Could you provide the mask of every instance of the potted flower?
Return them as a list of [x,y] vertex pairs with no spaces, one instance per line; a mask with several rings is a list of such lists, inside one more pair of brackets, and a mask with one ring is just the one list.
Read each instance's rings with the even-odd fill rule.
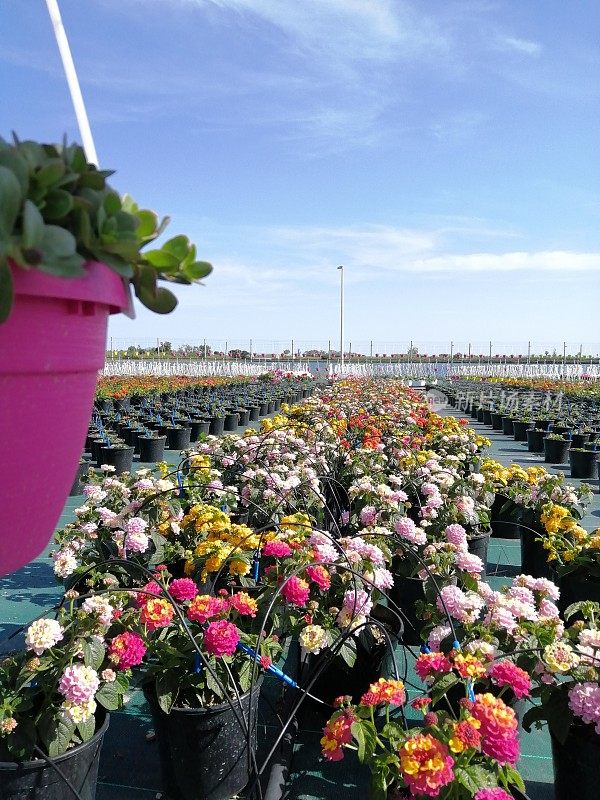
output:
[[[410,727],[394,712],[405,703],[405,691],[401,680],[382,678],[363,695],[359,704],[353,704],[340,697],[339,706],[325,726],[321,742],[325,758],[331,761],[342,760],[345,749],[356,749],[359,761],[367,765],[371,772],[370,800],[407,800],[411,798],[434,797],[440,800],[514,800],[513,790],[525,792],[523,780],[515,768],[519,753],[516,715],[502,700],[489,693],[472,695],[472,699],[463,701],[456,716],[443,711],[436,712],[429,710],[430,698],[418,697],[410,704],[424,714],[423,722],[416,727]],[[384,717],[383,727],[377,725],[376,712]]]
[[554,770],[554,789],[556,800],[567,800],[573,796],[581,800],[594,800],[597,796],[597,765],[600,754],[600,669],[600,631],[598,627],[600,604],[587,601],[570,606],[564,614],[567,622],[575,615],[579,619],[567,627],[562,638],[539,650],[537,664],[533,673],[538,685],[533,692],[540,702],[525,715],[524,726],[529,730],[532,723],[539,727],[543,721],[548,725],[551,735]]
[[544,437],[544,462],[554,464],[561,464],[566,463],[571,440],[565,438],[561,433],[555,431]]
[[[142,303],[161,314],[173,310],[177,299],[166,289],[157,287],[157,278],[183,283],[196,282],[211,271],[210,265],[196,260],[196,248],[183,236],[174,237],[157,249],[144,249],[166,226],[151,212],[140,208],[128,197],[121,198],[106,182],[111,173],[88,163],[80,146],[55,146],[15,140],[13,145],[0,140],[0,348],[4,355],[0,377],[3,395],[1,429],[4,499],[0,513],[0,528],[8,531],[33,490],[37,499],[37,511],[17,540],[5,535],[0,546],[0,573],[4,574],[28,562],[41,551],[61,511],[73,479],[89,420],[97,374],[104,362],[107,315],[129,307],[127,283],[131,283]],[[24,436],[32,417],[55,434],[55,445],[43,452]],[[32,475],[39,475],[39,486],[32,486]]]
[[195,582],[189,578],[170,579],[167,570],[157,572],[157,580],[148,583],[136,598],[138,613],[133,628],[134,634],[142,637],[148,649],[143,680],[145,695],[150,705],[158,737],[163,783],[170,795],[189,800],[227,800],[241,791],[248,782],[255,762],[257,711],[263,671],[270,668],[280,649],[277,639],[265,628],[266,622],[261,599],[257,600],[244,591],[223,591],[215,595],[200,593]]
[[[34,800],[47,798],[48,785],[56,786],[56,769],[69,778],[75,790],[85,797],[95,797],[100,751],[109,722],[109,712],[122,706],[133,667],[140,663],[145,652],[141,637],[123,631],[116,614],[122,604],[118,593],[82,596],[74,603],[75,593],[71,593],[69,602],[59,610],[56,618],[39,618],[28,626],[25,637],[25,650],[5,656],[0,663],[0,791],[7,800],[27,796]],[[66,797],[71,790],[65,785],[62,792]],[[52,758],[57,768],[48,763],[48,758]]]

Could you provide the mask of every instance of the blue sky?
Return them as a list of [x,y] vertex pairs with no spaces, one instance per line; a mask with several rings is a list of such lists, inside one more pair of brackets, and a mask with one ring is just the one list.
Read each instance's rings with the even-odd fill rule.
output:
[[[181,306],[166,319],[141,311],[136,321],[113,318],[109,333],[118,340],[268,340],[337,341],[339,264],[346,265],[346,338],[354,342],[538,341],[594,342],[600,339],[597,308],[600,285],[600,51],[597,45],[600,5],[594,0],[456,0],[59,0],[102,165],[117,170],[112,183],[144,205],[172,217],[171,234],[186,232],[216,269],[203,286],[178,290]],[[44,0],[3,0],[0,5],[2,103],[0,107],[0,133],[48,141],[79,136]]]

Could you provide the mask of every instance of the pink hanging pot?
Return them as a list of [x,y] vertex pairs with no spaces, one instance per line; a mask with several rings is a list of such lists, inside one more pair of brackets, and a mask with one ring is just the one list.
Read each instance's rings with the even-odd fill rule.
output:
[[129,304],[128,291],[121,277],[100,262],[88,262],[86,275],[79,278],[63,278],[13,267],[15,299],[10,318],[0,326],[0,576],[26,565],[44,550],[55,528],[77,471],[91,414],[98,371],[104,366],[108,314],[125,310]]

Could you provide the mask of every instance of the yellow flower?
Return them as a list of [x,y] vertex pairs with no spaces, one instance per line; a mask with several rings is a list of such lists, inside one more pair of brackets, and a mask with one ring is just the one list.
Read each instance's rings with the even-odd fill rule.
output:
[[250,565],[244,561],[240,559],[233,559],[229,565],[229,575],[238,575],[242,576],[247,574],[250,570]]

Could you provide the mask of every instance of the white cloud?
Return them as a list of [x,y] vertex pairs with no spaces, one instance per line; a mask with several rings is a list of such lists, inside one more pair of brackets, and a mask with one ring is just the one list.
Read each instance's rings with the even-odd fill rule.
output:
[[542,45],[539,43],[534,41],[508,36],[499,36],[497,42],[499,49],[507,51],[515,51],[519,53],[531,56],[538,56],[542,51]]

